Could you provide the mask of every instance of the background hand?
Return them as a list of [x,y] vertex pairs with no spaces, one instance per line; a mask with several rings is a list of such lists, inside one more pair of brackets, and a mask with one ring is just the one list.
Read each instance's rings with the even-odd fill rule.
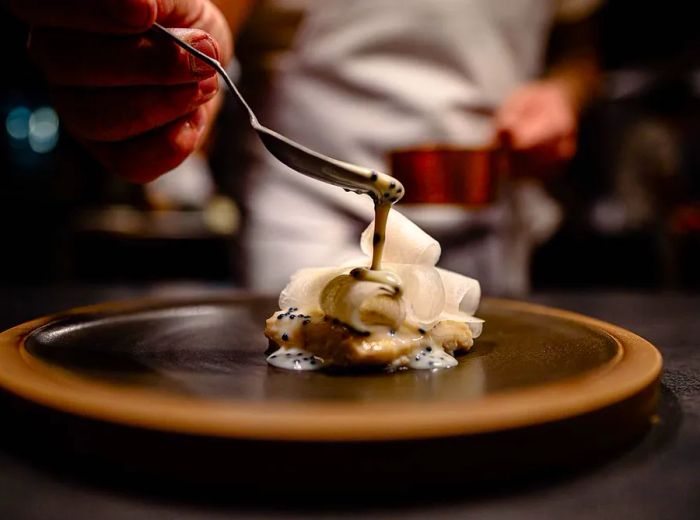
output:
[[550,170],[573,157],[576,150],[578,107],[569,94],[565,85],[555,80],[543,80],[528,84],[516,90],[503,104],[496,115],[496,125],[499,136],[508,141],[516,158],[529,165],[528,170],[535,169],[546,175]]

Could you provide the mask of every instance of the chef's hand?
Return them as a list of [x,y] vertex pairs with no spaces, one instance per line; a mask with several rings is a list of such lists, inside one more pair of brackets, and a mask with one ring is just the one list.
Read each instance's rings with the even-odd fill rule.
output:
[[67,129],[79,140],[110,170],[131,181],[146,182],[175,167],[202,143],[205,128],[216,113],[218,84],[214,70],[193,58],[162,35],[146,31],[156,21],[167,27],[178,28],[175,33],[198,49],[225,64],[232,55],[232,35],[227,23],[219,10],[208,0],[73,0],[66,2],[51,0],[9,0],[14,13],[31,24],[29,47],[30,54],[50,84],[56,107]]
[[578,112],[578,106],[565,84],[556,80],[541,80],[521,87],[508,97],[496,114],[496,125],[500,140],[508,143],[517,162],[530,171],[521,173],[539,173],[546,175],[558,166],[573,157],[576,150],[576,143]]

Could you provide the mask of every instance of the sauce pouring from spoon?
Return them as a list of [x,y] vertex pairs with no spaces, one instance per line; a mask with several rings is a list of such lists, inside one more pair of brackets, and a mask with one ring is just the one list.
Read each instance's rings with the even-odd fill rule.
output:
[[402,198],[405,189],[398,180],[386,174],[364,167],[332,158],[310,149],[260,124],[251,107],[246,101],[223,67],[219,62],[188,44],[160,24],[154,23],[152,30],[166,36],[186,51],[215,69],[247,113],[251,125],[268,151],[280,161],[292,169],[317,180],[331,184],[359,194],[367,194],[372,198],[375,208],[375,226],[372,261],[369,269],[362,268],[354,270],[353,275],[356,279],[381,283],[391,286],[395,292],[399,293],[399,281],[392,273],[381,270],[381,261],[385,238],[386,222],[392,205]]

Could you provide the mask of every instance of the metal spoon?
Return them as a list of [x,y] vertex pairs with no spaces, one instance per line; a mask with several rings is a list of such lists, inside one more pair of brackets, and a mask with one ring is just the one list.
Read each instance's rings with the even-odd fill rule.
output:
[[349,190],[370,195],[377,202],[397,202],[404,194],[403,186],[396,179],[374,170],[331,158],[308,148],[260,124],[254,113],[220,63],[216,60],[196,49],[159,24],[155,23],[153,29],[167,36],[183,49],[197,58],[205,62],[216,70],[247,112],[249,116],[250,123],[269,152],[288,167],[315,179]]

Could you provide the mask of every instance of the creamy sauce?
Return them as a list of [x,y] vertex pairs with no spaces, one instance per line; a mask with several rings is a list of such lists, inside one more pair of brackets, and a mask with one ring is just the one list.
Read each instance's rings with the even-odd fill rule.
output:
[[409,357],[407,365],[413,369],[425,369],[429,370],[443,368],[451,368],[458,365],[458,361],[451,355],[445,352],[441,347],[431,346],[427,346],[415,350]]
[[388,271],[377,270],[360,267],[352,270],[350,274],[355,280],[372,282],[384,285],[390,289],[389,293],[396,296],[401,295],[401,282],[394,272]]
[[282,347],[268,356],[266,361],[271,365],[280,368],[289,370],[310,371],[317,370],[323,367],[324,363],[322,359],[309,352],[297,347],[286,348]]
[[370,177],[373,189],[369,193],[374,203],[375,209],[374,234],[372,242],[372,259],[370,268],[359,268],[353,271],[353,277],[361,281],[371,281],[389,286],[397,296],[401,293],[400,282],[393,273],[381,270],[382,257],[386,236],[386,226],[389,213],[394,203],[401,199],[404,193],[403,185],[396,179],[388,175],[372,171]]
[[373,239],[373,250],[372,261],[370,269],[377,271],[377,270],[381,270],[381,263],[384,246],[386,239],[386,226],[389,212],[392,206],[390,202],[381,202],[375,205],[375,229]]

